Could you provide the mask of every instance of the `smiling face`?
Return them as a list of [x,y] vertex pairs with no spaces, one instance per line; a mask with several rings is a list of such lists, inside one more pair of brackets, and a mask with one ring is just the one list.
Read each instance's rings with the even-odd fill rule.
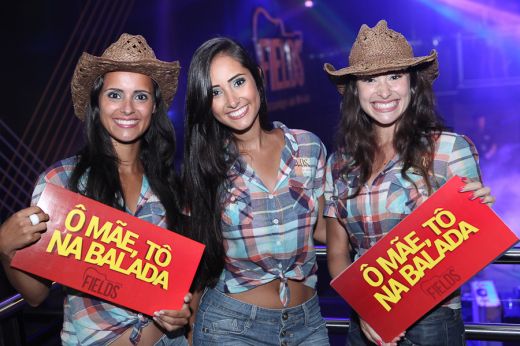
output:
[[213,98],[212,103],[212,112],[217,121],[228,127],[237,133],[242,133],[246,132],[252,128],[259,125],[258,113],[260,106],[260,96],[254,79],[250,71],[233,58],[227,55],[219,54],[213,58],[210,67],[210,77],[211,81]]
[[369,77],[360,77],[356,82],[359,100],[361,107],[368,116],[373,119],[378,126],[385,127],[394,126],[396,122],[401,116],[407,108],[410,102],[411,93],[410,90],[410,77],[409,73],[399,72]]
[[113,142],[122,143],[134,143],[139,141],[142,136],[150,126],[152,114],[155,108],[154,93],[154,89],[152,79],[148,76],[142,74],[130,72],[117,71],[105,74],[103,85],[99,95],[99,99],[100,119],[103,126],[108,132]]

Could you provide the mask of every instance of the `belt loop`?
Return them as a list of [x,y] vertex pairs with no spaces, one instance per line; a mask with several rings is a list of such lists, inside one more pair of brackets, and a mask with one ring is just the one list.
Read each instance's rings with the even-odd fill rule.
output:
[[256,318],[257,311],[258,307],[257,305],[251,304],[250,318],[251,320],[255,320]]
[[311,299],[302,303],[301,305],[304,315],[305,324],[307,325],[309,321],[309,308],[308,304],[310,304],[314,302],[312,298]]

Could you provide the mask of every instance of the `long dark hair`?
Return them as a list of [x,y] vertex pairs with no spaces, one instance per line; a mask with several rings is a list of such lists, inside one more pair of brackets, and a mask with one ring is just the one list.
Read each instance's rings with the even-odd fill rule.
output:
[[[125,210],[124,197],[118,170],[119,161],[115,151],[109,134],[102,124],[100,118],[99,97],[104,81],[103,75],[95,81],[90,97],[90,103],[87,109],[85,119],[85,145],[78,154],[78,161],[72,173],[69,183],[69,189],[83,194],[88,197],[118,209]],[[143,165],[145,174],[152,190],[158,197],[165,209],[168,228],[183,234],[183,222],[181,213],[180,186],[179,179],[174,169],[175,135],[173,126],[167,115],[165,106],[158,85],[153,81],[154,91],[155,111],[152,115],[150,126],[141,139],[140,154],[140,159]]]
[[262,129],[271,129],[267,116],[267,104],[265,94],[263,75],[259,67],[240,44],[228,38],[219,37],[208,40],[196,50],[190,64],[188,75],[185,110],[185,139],[183,179],[187,198],[186,205],[190,213],[190,231],[195,239],[205,244],[206,248],[195,284],[196,289],[215,285],[223,269],[225,254],[221,226],[223,187],[229,181],[228,172],[239,155],[232,132],[216,120],[212,112],[212,85],[210,77],[210,68],[213,58],[220,54],[229,56],[237,61],[252,74],[260,96],[259,120]]
[[[401,174],[403,178],[413,183],[411,179],[407,176],[406,171],[411,168],[415,169],[425,178],[429,193],[432,193],[432,182],[429,177],[433,169],[433,158],[435,150],[435,142],[441,131],[446,130],[443,120],[436,112],[435,99],[431,83],[418,69],[409,69],[411,95],[410,104],[398,121],[394,138],[394,147],[403,163]],[[337,134],[337,139],[338,152],[345,155],[348,161],[342,170],[342,174],[347,174],[358,167],[360,172],[358,189],[347,198],[353,198],[358,195],[361,188],[368,180],[372,174],[373,166],[377,148],[376,136],[373,121],[362,109],[359,100],[355,77],[348,77],[346,81],[341,106],[341,119]]]

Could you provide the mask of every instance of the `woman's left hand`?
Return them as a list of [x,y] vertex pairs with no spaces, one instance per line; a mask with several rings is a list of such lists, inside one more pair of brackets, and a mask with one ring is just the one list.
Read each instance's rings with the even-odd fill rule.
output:
[[193,296],[189,292],[184,298],[184,304],[180,310],[161,310],[154,313],[153,319],[160,327],[169,332],[179,329],[183,327],[188,324],[191,315],[191,311],[189,305]]
[[487,204],[490,208],[494,203],[496,198],[490,194],[490,188],[482,185],[479,181],[473,181],[467,178],[464,178],[465,186],[459,191],[462,192],[473,191],[471,198],[473,200],[480,197],[481,203]]

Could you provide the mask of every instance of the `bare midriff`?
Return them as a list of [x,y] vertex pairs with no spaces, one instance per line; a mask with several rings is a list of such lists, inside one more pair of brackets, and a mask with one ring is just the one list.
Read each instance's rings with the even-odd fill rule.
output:
[[[265,308],[276,309],[280,309],[284,308],[279,296],[280,280],[274,280],[268,283],[247,291],[233,294],[227,293],[228,296],[246,303],[256,305]],[[288,280],[288,287],[290,294],[290,300],[287,307],[293,307],[302,304],[312,298],[315,292],[313,288],[307,286],[301,281]]]

